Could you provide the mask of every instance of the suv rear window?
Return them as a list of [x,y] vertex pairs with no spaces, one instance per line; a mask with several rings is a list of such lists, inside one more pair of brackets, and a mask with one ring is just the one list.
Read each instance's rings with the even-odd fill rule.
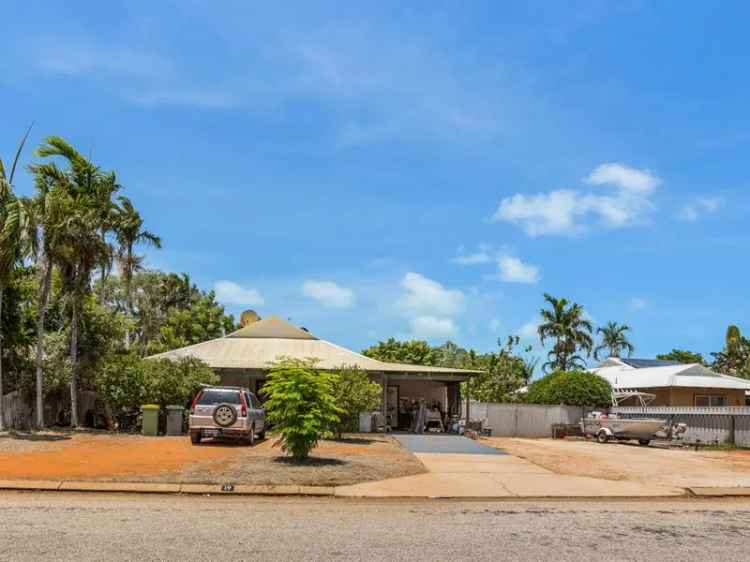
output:
[[216,405],[222,403],[237,404],[241,404],[240,392],[236,390],[205,390],[196,404],[203,405]]

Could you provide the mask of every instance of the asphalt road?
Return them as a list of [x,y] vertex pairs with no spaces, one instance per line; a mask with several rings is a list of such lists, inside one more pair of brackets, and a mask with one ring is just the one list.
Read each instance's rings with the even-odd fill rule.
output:
[[539,502],[367,501],[113,495],[9,492],[0,494],[0,559],[13,561],[68,560],[280,560],[382,560],[395,561],[490,560],[747,560],[750,552],[750,502],[690,500],[663,502]]

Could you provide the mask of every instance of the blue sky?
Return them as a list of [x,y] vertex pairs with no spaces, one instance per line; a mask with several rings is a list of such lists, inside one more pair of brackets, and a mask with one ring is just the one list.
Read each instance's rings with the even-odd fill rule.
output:
[[[246,308],[288,317],[319,335],[357,349],[389,336],[451,340],[482,350],[494,349],[496,337],[518,332],[531,342],[544,291],[581,302],[597,325],[613,319],[631,324],[638,356],[649,356],[676,347],[705,352],[720,349],[726,324],[748,325],[748,155],[750,151],[746,25],[750,8],[743,2],[470,2],[303,3],[272,7],[240,2],[5,2],[0,47],[0,103],[3,119],[0,151],[7,159],[27,125],[34,120],[33,145],[49,134],[61,134],[104,167],[114,169],[151,228],[164,238],[164,250],[148,254],[151,267],[187,272],[202,288],[216,288],[220,300],[235,314]],[[20,192],[32,190],[27,175],[17,181]]]

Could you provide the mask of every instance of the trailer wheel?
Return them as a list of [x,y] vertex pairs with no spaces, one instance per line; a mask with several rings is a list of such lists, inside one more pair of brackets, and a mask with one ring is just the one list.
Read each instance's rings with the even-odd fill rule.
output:
[[639,439],[638,441],[641,446],[649,446],[651,441],[646,439]]
[[603,444],[608,442],[609,440],[609,436],[606,431],[602,430],[600,430],[597,434],[596,438],[598,443],[602,443]]

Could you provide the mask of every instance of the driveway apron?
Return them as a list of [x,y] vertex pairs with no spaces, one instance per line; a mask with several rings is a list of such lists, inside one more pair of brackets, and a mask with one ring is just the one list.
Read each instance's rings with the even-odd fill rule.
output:
[[487,446],[463,436],[455,435],[425,434],[426,435],[410,434],[394,434],[393,436],[399,441],[404,448],[413,453],[471,454],[492,455],[506,455],[507,453],[499,449]]

